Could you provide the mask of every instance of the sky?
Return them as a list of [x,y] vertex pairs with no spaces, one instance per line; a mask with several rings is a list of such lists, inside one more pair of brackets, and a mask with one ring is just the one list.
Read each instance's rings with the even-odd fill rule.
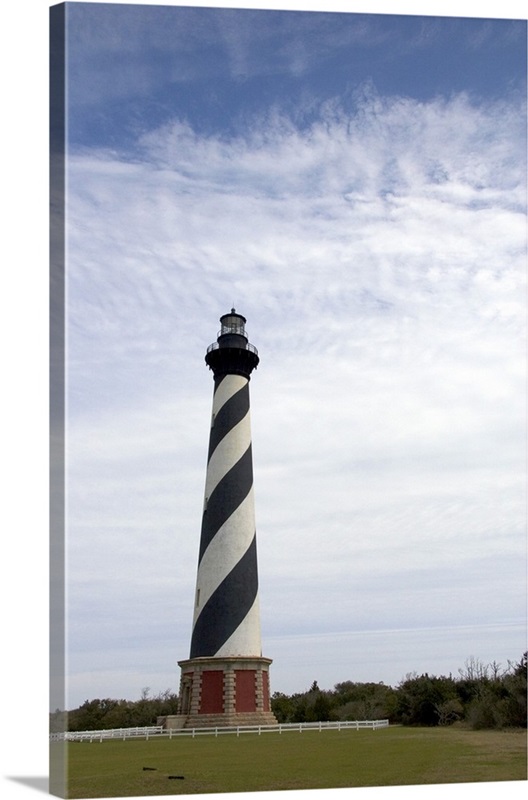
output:
[[325,690],[344,680],[382,682],[395,686],[410,673],[457,674],[470,657],[507,666],[526,650],[525,418],[526,116],[526,20],[347,13],[69,3],[67,13],[67,519],[68,709],[97,697],[137,699],[143,691],[179,690],[179,661],[189,652],[213,384],[203,356],[219,330],[219,317],[233,306],[246,317],[249,336],[262,359],[250,382],[263,655],[272,658],[271,691],[303,692],[315,681]]

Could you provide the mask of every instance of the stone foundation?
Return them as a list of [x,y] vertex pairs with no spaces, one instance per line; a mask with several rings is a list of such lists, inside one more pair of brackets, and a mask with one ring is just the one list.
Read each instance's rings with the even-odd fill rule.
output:
[[[231,727],[255,725],[273,725],[278,723],[270,708],[269,667],[271,660],[263,657],[239,657],[223,658],[207,657],[186,660],[179,662],[181,669],[180,697],[181,713],[178,717],[178,727],[192,728],[205,727]],[[184,722],[180,724],[182,717]]]
[[210,715],[198,715],[186,717],[184,728],[211,728],[232,727],[255,726],[263,726],[278,725],[277,721],[272,712],[255,712],[251,713],[230,715],[226,714]]
[[182,715],[168,715],[158,717],[156,724],[168,730],[182,729],[184,727],[187,717]]

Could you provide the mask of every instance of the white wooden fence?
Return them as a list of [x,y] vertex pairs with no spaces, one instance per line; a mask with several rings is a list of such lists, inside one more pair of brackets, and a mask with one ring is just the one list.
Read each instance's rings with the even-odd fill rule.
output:
[[327,730],[352,730],[369,729],[374,730],[389,727],[389,720],[371,720],[327,722],[291,723],[266,726],[241,726],[235,727],[166,729],[161,726],[155,726],[93,731],[54,733],[50,734],[50,742],[65,741],[92,742],[113,739],[127,740],[133,738],[143,738],[147,740],[151,738],[167,737],[170,739],[185,736],[215,735],[236,734],[254,733],[260,735],[267,732],[281,733],[293,731],[301,733],[308,730],[322,731]]

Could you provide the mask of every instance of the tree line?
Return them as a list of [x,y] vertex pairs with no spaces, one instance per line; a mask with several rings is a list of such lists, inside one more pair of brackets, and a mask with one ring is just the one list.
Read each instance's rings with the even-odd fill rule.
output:
[[527,656],[526,652],[518,663],[509,662],[505,669],[495,662],[487,665],[472,657],[466,661],[464,669],[460,669],[457,677],[410,673],[394,688],[383,683],[359,683],[348,681],[336,684],[333,690],[320,690],[316,680],[308,691],[291,695],[276,692],[272,699],[272,708],[279,722],[301,722],[387,719],[393,724],[424,726],[444,726],[463,722],[474,729],[514,727],[527,727]]
[[63,711],[57,710],[50,714],[50,732],[101,730],[135,727],[141,727],[155,725],[158,716],[164,716],[178,713],[178,695],[168,689],[154,696],[150,696],[150,687],[145,687],[141,692],[140,700],[133,701],[121,699],[99,699],[87,700],[79,707],[70,711]]
[[[395,688],[383,683],[346,681],[336,684],[332,690],[321,690],[315,680],[307,691],[289,695],[276,691],[271,698],[272,710],[280,723],[387,719],[393,724],[424,726],[442,726],[463,723],[474,729],[514,727],[527,728],[527,652],[519,662],[509,662],[505,668],[496,663],[486,664],[473,657],[469,658],[456,677],[413,673],[407,675]],[[109,729],[155,725],[157,717],[179,713],[178,696],[169,689],[154,696],[145,688],[137,701],[106,699],[86,700],[79,708],[69,711],[55,711],[50,716],[50,732]]]

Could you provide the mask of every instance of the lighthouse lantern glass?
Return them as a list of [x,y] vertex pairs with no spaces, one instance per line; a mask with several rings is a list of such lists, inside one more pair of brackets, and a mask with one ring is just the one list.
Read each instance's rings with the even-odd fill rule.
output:
[[221,334],[233,333],[245,336],[244,318],[237,314],[230,314],[222,317],[221,321],[222,323]]

